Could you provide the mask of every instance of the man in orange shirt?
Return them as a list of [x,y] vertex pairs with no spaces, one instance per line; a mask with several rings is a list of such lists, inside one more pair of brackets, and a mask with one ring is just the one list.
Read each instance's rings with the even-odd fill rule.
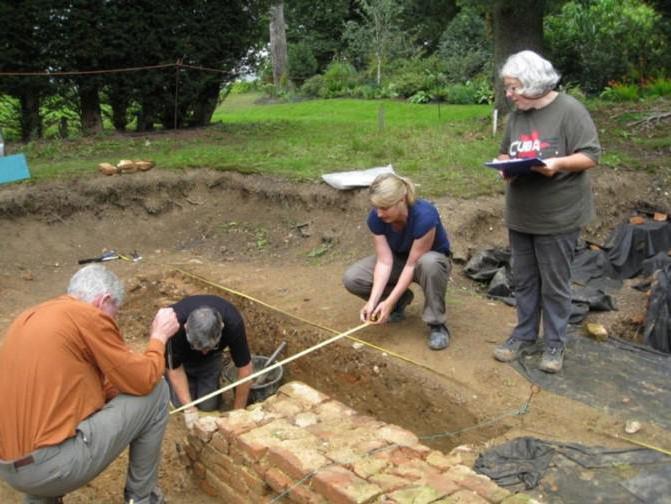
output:
[[156,483],[161,443],[166,425],[169,396],[168,388],[163,378],[165,344],[180,327],[172,308],[159,309],[152,323],[149,342],[144,353],[133,352],[126,345],[114,318],[123,299],[123,287],[116,275],[101,265],[91,265],[80,269],[71,279],[67,293],[23,312],[11,324],[0,348],[0,396],[4,399],[0,412],[0,476],[12,486],[26,495],[26,502],[52,503],[96,477],[128,446],[129,462],[124,499],[135,504],[156,504],[164,501]]

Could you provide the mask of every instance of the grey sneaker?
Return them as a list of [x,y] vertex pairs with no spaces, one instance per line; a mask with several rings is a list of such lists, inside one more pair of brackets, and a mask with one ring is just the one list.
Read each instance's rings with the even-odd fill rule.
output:
[[449,344],[449,331],[445,325],[441,324],[437,325],[430,325],[430,331],[428,337],[428,345],[430,349],[435,350],[441,350],[447,348]]
[[501,362],[510,362],[519,358],[523,350],[534,346],[536,342],[527,341],[519,339],[510,336],[506,341],[495,348],[494,353],[495,359]]
[[398,301],[394,309],[389,316],[389,322],[393,323],[401,321],[405,319],[405,314],[404,312],[406,308],[413,300],[414,296],[413,292],[408,288],[401,296]]
[[560,372],[563,366],[564,348],[559,346],[546,348],[546,349],[543,353],[542,359],[539,366],[539,369],[547,373],[555,373]]

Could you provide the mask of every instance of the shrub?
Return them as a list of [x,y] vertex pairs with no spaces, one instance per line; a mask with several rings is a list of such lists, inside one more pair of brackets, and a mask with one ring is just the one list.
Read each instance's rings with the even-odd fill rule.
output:
[[546,16],[544,21],[545,37],[548,50],[547,56],[569,81],[576,82],[588,93],[599,93],[611,80],[637,80],[664,68],[668,42],[663,33],[663,18],[652,6],[641,0],[593,0],[588,2],[573,0],[565,3],[557,14]]
[[394,67],[389,73],[389,81],[393,84],[395,92],[400,96],[407,98],[411,97],[419,92],[429,92],[434,88],[439,87],[447,83],[443,69],[442,63],[436,55],[424,58],[399,59],[394,62]]
[[666,78],[661,77],[653,80],[644,84],[642,88],[642,93],[646,96],[656,96],[660,97],[667,96],[671,96],[671,80]]
[[321,97],[330,98],[350,95],[350,91],[355,87],[357,75],[355,68],[347,62],[333,62],[328,66],[323,78],[323,83]]
[[600,95],[601,98],[608,101],[618,102],[635,101],[639,99],[639,90],[637,85],[620,83],[615,82],[605,88]]
[[471,84],[467,83],[468,84],[453,84],[446,87],[446,95],[447,93],[446,101],[450,104],[473,104],[477,103],[476,98],[477,95],[475,87]]
[[324,85],[324,77],[318,74],[313,76],[306,80],[300,88],[300,94],[310,97],[315,98],[322,96],[322,89]]
[[432,100],[432,95],[429,93],[425,91],[419,91],[412,96],[407,100],[411,103],[419,104],[428,103]]
[[318,63],[310,46],[306,43],[300,42],[301,43],[291,44],[288,46],[289,78],[294,82],[300,85],[317,72],[318,67]]

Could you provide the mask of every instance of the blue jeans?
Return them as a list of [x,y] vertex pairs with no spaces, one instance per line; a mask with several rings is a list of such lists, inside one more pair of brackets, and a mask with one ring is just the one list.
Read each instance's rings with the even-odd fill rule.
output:
[[567,330],[571,309],[571,267],[580,230],[554,235],[536,235],[509,230],[509,237],[512,255],[512,269],[518,321],[512,335],[516,339],[533,342],[538,338],[542,315],[544,340],[546,348],[557,347],[564,347],[567,341]]

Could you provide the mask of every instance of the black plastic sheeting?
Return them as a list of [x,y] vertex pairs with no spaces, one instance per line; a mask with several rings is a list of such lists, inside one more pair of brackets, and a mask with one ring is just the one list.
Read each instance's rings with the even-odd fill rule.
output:
[[651,287],[649,300],[644,323],[644,342],[653,348],[666,353],[671,353],[671,264],[668,264],[661,269],[658,269],[654,274],[654,278]]
[[[642,275],[648,275],[671,264],[671,222],[648,219],[641,224],[622,223],[615,228],[603,246],[596,246],[582,242],[577,247],[571,269],[572,291],[572,310],[570,322],[575,324],[582,322],[589,311],[617,310],[611,294],[622,286],[622,280]],[[513,279],[511,273],[509,248],[493,248],[477,252],[467,263],[464,270],[465,274],[476,281],[488,282],[487,293],[489,297],[500,300],[511,306],[515,305]],[[671,328],[671,321],[663,323],[657,321],[657,328],[666,327]],[[640,288],[648,288],[646,283]]]
[[[582,244],[576,254],[576,259],[572,265],[572,304],[571,323],[580,323],[585,317],[588,311],[596,311],[615,310],[616,306],[611,294],[616,289],[621,287],[622,281],[604,276],[602,264],[606,264],[604,251],[594,252]],[[487,293],[488,297],[499,300],[511,306],[515,306],[514,287],[510,262],[511,257],[509,249],[499,248],[493,248],[480,251],[473,256],[465,266],[464,271],[467,276],[477,281],[488,282]]]
[[576,334],[581,330],[574,327],[568,332],[570,337],[562,370],[556,374],[544,373],[538,369],[543,349],[542,339],[536,346],[525,350],[521,358],[513,363],[513,367],[530,381],[549,391],[577,400],[608,413],[620,412],[628,418],[655,423],[665,429],[671,429],[671,388],[668,381],[671,376],[671,355],[657,351],[649,347],[614,338],[599,342]]
[[515,439],[482,453],[475,462],[474,469],[512,491],[538,490],[549,503],[597,503],[622,504],[639,503],[660,504],[671,503],[671,457],[654,450],[639,448],[628,448],[613,449],[580,445],[549,442],[530,437]]

